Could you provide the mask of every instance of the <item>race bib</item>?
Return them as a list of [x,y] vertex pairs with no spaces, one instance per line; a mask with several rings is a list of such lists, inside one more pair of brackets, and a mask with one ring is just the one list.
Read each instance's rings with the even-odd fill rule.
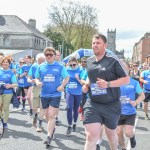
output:
[[18,83],[23,84],[24,82],[24,80],[22,79],[20,79],[19,78]]
[[107,92],[106,88],[100,88],[99,89],[98,84],[94,83],[92,84],[91,85],[91,92],[93,96],[99,95],[103,95],[108,93]]
[[146,77],[150,79],[150,75],[149,75]]
[[77,83],[75,82],[71,82],[68,84],[68,88],[73,89],[77,88]]
[[55,76],[52,75],[52,74],[48,74],[44,76],[44,82],[55,82]]

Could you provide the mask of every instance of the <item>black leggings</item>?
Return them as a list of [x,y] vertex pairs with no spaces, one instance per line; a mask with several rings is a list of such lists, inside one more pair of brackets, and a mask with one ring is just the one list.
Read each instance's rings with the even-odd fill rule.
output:
[[23,87],[18,87],[16,91],[17,97],[20,97],[22,93],[22,98],[25,98],[25,92]]

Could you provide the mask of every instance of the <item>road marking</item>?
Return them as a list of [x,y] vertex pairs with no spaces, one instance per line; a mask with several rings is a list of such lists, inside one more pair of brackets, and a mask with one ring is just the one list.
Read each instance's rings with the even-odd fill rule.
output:
[[[128,141],[126,149],[129,150],[131,149],[130,140],[129,138]],[[137,123],[138,119],[138,115],[135,120],[135,125],[133,131],[135,134],[135,130]]]
[[[13,109],[9,111],[10,113],[13,112],[19,111],[23,109],[21,108],[14,109],[16,108]],[[28,107],[29,109],[29,106],[24,107],[26,108],[25,110],[26,112]]]

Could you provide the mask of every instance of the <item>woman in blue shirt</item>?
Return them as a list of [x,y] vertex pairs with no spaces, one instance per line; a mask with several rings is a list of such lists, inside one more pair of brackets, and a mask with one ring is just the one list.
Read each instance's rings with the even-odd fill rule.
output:
[[[121,103],[121,113],[120,118],[118,122],[117,132],[118,136],[118,140],[120,145],[122,148],[122,150],[126,150],[125,140],[124,137],[124,132],[125,130],[125,134],[129,139],[130,137],[130,143],[132,148],[134,148],[136,146],[136,142],[134,132],[134,127],[136,115],[136,108],[135,108],[140,102],[144,100],[145,96],[141,87],[139,83],[139,82],[134,79],[130,77],[130,83],[126,85],[120,87],[121,91],[121,95],[120,99]],[[130,70],[130,66],[127,61],[123,61],[122,60],[123,64],[128,72],[128,74]],[[138,95],[137,99],[135,98],[136,92]]]
[[[6,56],[2,59],[1,64],[2,68],[0,70],[0,86],[1,90],[0,97],[0,117],[3,118],[3,123],[4,121],[3,125],[6,130],[8,128],[7,121],[8,123],[9,113],[9,107],[13,94],[13,88],[17,87],[17,80],[15,75],[9,67],[11,62],[11,58],[8,56]],[[2,112],[3,110],[3,114]]]
[[70,57],[68,61],[69,67],[67,69],[68,73],[70,77],[70,79],[66,87],[66,96],[67,108],[67,112],[68,128],[66,134],[69,135],[71,134],[72,130],[72,122],[74,119],[73,130],[74,131],[76,131],[76,124],[78,116],[78,108],[79,108],[82,97],[82,81],[81,79],[84,73],[84,70],[79,67],[78,68],[78,63],[76,58],[74,57]]
[[32,109],[33,105],[32,107],[31,97],[32,93],[33,85],[32,83],[28,83],[27,81],[28,73],[32,65],[31,61],[32,59],[33,58],[29,55],[27,56],[25,56],[25,60],[26,64],[24,64],[20,70],[20,76],[19,77],[23,79],[23,85],[26,96],[26,98],[28,101],[30,109],[30,117],[33,113],[33,107]]

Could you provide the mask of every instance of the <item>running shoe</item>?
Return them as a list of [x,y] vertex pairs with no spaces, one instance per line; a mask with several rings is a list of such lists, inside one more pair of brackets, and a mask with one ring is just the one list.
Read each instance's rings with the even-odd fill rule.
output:
[[33,110],[31,108],[30,110],[30,116],[34,115],[33,114]]
[[58,127],[61,123],[59,120],[56,120],[55,123]]
[[147,114],[145,114],[145,120],[149,120],[149,115]]
[[7,123],[3,123],[3,127],[4,129],[8,129],[8,127]]
[[68,136],[71,135],[72,130],[71,126],[69,126],[66,133]]
[[99,139],[96,144],[96,147],[100,147],[101,143],[102,143],[102,139]]
[[130,140],[131,148],[134,148],[136,145],[135,134],[132,139],[131,137]]
[[72,132],[76,132],[76,124],[73,124]]
[[44,144],[46,144],[46,146],[50,146],[52,138],[49,136],[48,136],[45,141]]
[[43,130],[42,131],[42,126],[39,124],[37,127],[36,131],[38,132],[42,132]]

